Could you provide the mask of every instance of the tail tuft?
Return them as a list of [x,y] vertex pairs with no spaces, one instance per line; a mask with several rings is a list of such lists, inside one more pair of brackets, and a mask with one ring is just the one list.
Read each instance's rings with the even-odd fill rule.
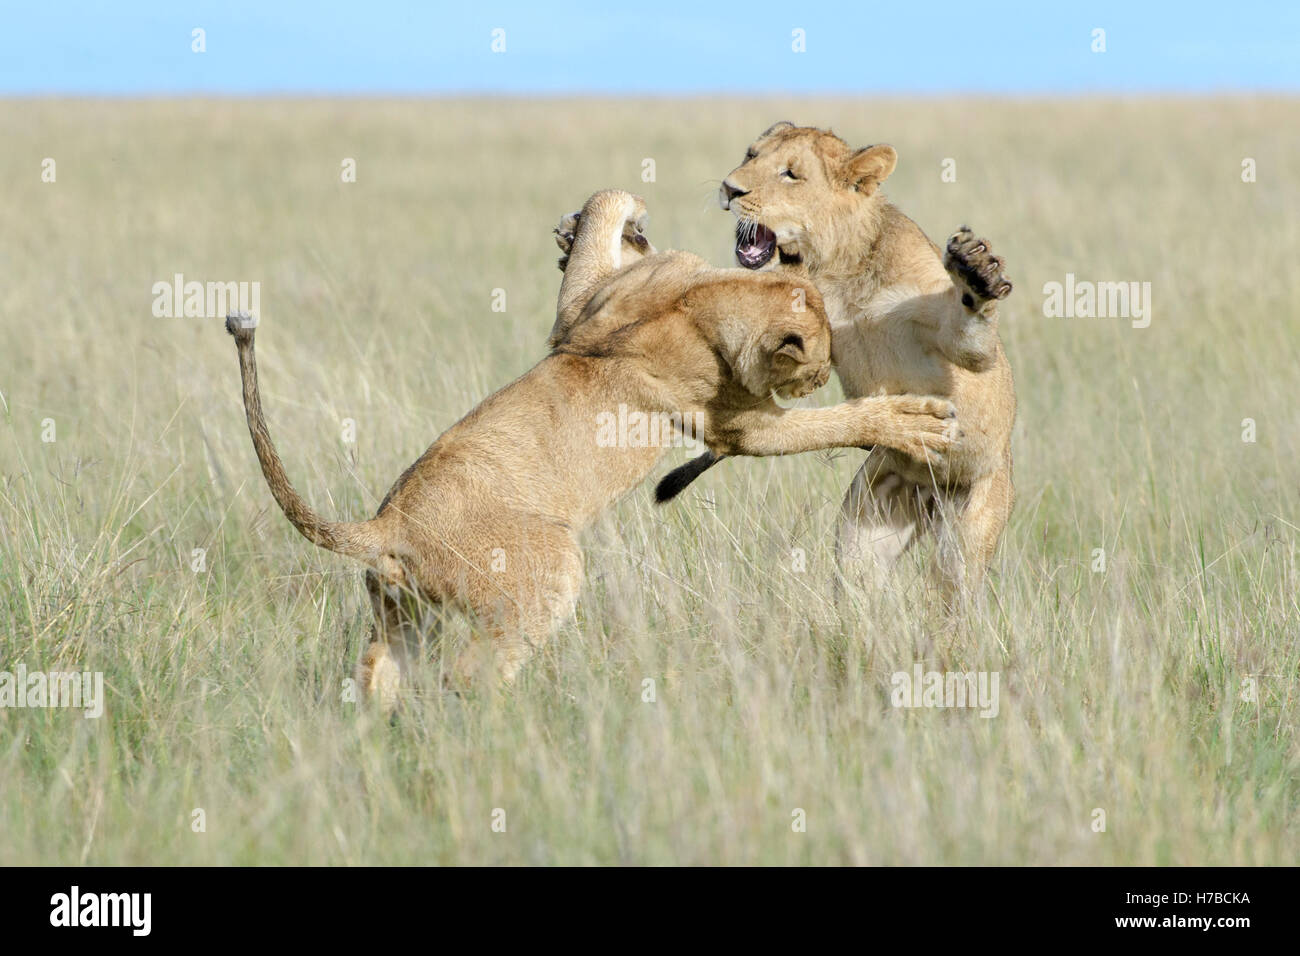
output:
[[724,457],[723,455],[717,455],[710,450],[668,473],[657,485],[655,491],[656,503],[663,504],[673,499],[698,477]]
[[258,325],[258,318],[250,312],[244,311],[232,311],[227,314],[225,325],[227,331],[239,342],[251,340],[254,332]]

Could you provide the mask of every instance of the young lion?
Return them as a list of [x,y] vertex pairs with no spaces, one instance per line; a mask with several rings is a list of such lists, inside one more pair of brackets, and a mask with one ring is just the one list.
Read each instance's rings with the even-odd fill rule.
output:
[[[830,332],[818,292],[800,278],[711,270],[695,257],[673,253],[653,255],[648,242],[620,239],[644,214],[644,205],[630,194],[610,191],[593,196],[584,209],[560,295],[554,351],[521,378],[489,397],[440,437],[395,483],[371,521],[335,522],[319,518],[290,485],[264,422],[254,356],[254,317],[232,313],[226,323],[237,344],[248,425],[259,462],[276,501],[298,531],[314,544],[368,563],[366,582],[377,622],[358,667],[359,684],[388,711],[394,706],[403,671],[426,636],[433,636],[439,606],[451,605],[475,618],[492,638],[491,646],[477,638],[453,666],[454,678],[470,680],[490,655],[501,680],[511,682],[524,662],[572,612],[583,572],[578,533],[614,500],[640,483],[664,454],[663,447],[604,447],[597,439],[599,414],[621,406],[695,423],[702,440],[727,454],[768,455],[838,446],[890,442],[909,454],[942,464],[952,412],[946,400],[912,397],[867,398],[825,410],[783,410],[770,396],[803,396],[829,378]],[[790,309],[796,292],[808,303],[805,312]]]
[[[971,592],[983,574],[1010,513],[1014,497],[1010,437],[1016,409],[1012,373],[997,334],[997,302],[1012,291],[1001,260],[964,226],[950,238],[944,256],[919,227],[883,198],[878,188],[894,169],[898,154],[888,144],[854,150],[829,131],[782,122],[765,131],[749,148],[742,163],[723,180],[719,202],[737,216],[736,260],[745,268],[808,276],[821,292],[831,322],[833,361],[847,396],[917,393],[941,395],[954,401],[962,426],[962,436],[939,468],[895,448],[876,446],[856,475],[843,502],[836,546],[843,569],[853,578],[870,568],[888,569],[922,532],[935,532],[942,594],[949,607]],[[707,454],[671,473],[660,485],[659,500],[671,498],[718,459]]]

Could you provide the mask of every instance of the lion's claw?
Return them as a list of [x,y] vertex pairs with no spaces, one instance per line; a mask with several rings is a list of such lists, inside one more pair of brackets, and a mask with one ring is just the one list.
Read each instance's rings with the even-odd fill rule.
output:
[[1012,291],[1013,285],[1003,272],[1005,263],[1002,258],[993,254],[986,240],[976,237],[970,228],[963,225],[949,238],[944,258],[944,265],[955,283],[962,292],[962,303],[969,309],[975,311],[989,301],[1003,299]]
[[578,223],[580,219],[580,212],[574,212],[563,217],[553,231],[556,243],[563,254],[557,263],[561,272],[566,269],[575,239]]

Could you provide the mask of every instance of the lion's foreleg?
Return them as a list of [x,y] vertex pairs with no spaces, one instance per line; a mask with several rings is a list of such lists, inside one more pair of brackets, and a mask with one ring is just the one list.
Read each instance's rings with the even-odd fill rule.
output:
[[977,372],[985,371],[996,362],[999,346],[997,330],[998,314],[997,303],[1011,292],[1012,284],[1004,272],[1004,261],[993,253],[986,240],[976,237],[969,228],[963,226],[949,238],[943,263],[953,285],[942,297],[943,304],[936,344],[949,360],[966,369]]
[[579,213],[562,221],[560,229],[571,223],[574,238],[563,266],[564,274],[558,297],[556,319],[547,344],[553,348],[562,341],[596,291],[625,264],[625,226],[629,223],[637,224],[644,215],[644,201],[632,194],[616,190],[606,190],[594,194]]

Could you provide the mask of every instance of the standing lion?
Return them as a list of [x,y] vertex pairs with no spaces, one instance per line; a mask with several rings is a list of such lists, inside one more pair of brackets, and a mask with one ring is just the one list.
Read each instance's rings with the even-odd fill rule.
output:
[[[937,544],[934,566],[946,605],[951,608],[978,587],[1011,512],[1014,496],[1010,439],[1016,410],[1012,373],[997,333],[997,302],[1012,291],[1001,260],[965,226],[952,235],[943,253],[912,221],[884,198],[879,187],[895,168],[897,153],[889,144],[854,149],[830,131],[780,122],[763,133],[749,148],[742,163],[722,180],[720,202],[737,217],[735,254],[739,265],[751,270],[784,269],[808,275],[822,295],[832,328],[832,358],[847,397],[912,393],[940,395],[954,402],[963,433],[944,463],[938,467],[877,445],[855,476],[842,505],[836,552],[848,578],[879,577],[921,536],[932,532]],[[667,476],[659,487],[659,500],[668,500],[721,457],[708,452]]]

